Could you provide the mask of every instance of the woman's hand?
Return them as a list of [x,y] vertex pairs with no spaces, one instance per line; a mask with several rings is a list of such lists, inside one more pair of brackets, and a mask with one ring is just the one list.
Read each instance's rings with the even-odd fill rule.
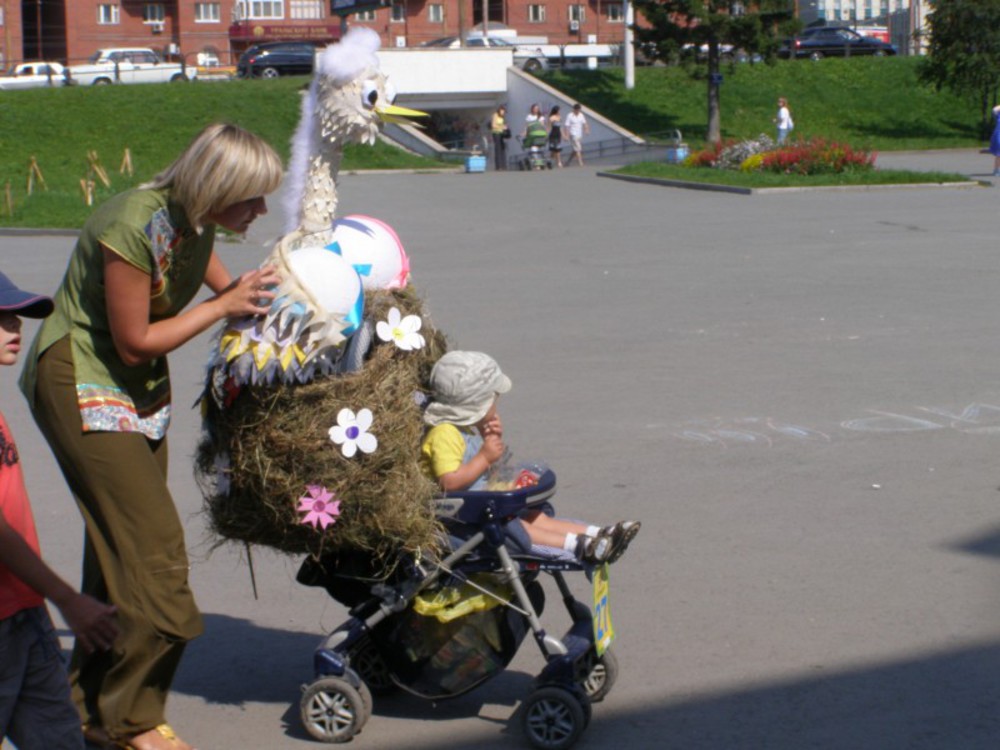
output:
[[217,295],[217,300],[221,304],[224,317],[240,317],[246,315],[260,315],[267,312],[276,295],[274,290],[281,280],[276,269],[272,266],[265,266],[258,269],[246,272],[236,279]]

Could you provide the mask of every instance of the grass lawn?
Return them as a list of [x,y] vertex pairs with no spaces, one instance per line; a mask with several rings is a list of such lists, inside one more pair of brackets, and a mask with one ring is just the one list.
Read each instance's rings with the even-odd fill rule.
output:
[[[795,121],[797,138],[823,137],[878,151],[982,146],[985,142],[979,130],[978,104],[918,83],[917,74],[919,59],[909,57],[789,61],[724,66],[720,97],[722,138],[740,140],[766,133],[773,136],[777,96],[787,97]],[[622,69],[609,68],[592,71],[560,71],[543,74],[543,80],[638,134],[665,133],[679,129],[692,150],[703,146],[707,120],[707,85],[702,67],[698,79],[680,67],[637,67],[634,90],[625,91]]]
[[748,172],[701,167],[686,167],[664,163],[644,162],[623,167],[611,173],[641,177],[751,188],[842,186],[875,185],[889,185],[929,183],[969,182],[969,177],[960,174],[931,172],[914,172],[902,170],[878,170],[812,175],[788,175],[758,172]]
[[[308,77],[265,80],[43,89],[5,92],[0,104],[0,226],[79,227],[93,209],[83,203],[80,181],[88,175],[87,152],[96,152],[112,183],[109,189],[97,183],[96,202],[151,177],[168,164],[206,123],[221,120],[237,123],[263,136],[288,160],[290,139],[299,119],[300,92]],[[819,136],[875,151],[982,146],[976,106],[947,92],[938,92],[917,82],[917,59],[900,57],[745,64],[725,66],[721,97],[723,137],[741,139],[772,132],[777,96],[787,96],[796,122],[795,138]],[[702,146],[706,119],[706,82],[682,68],[637,68],[635,89],[624,90],[622,69],[611,68],[592,71],[554,71],[542,78],[632,131],[642,134],[669,133],[678,128],[693,150]],[[348,146],[342,169],[434,167],[440,163],[409,155],[382,143],[374,147]],[[34,155],[49,189],[26,196],[28,165]],[[118,172],[126,146],[130,151],[136,174],[129,176]],[[15,211],[7,215],[6,185]]]
[[[79,181],[88,175],[88,152],[95,151],[112,184],[109,189],[97,182],[96,202],[150,178],[170,163],[205,124],[220,120],[242,125],[270,142],[287,164],[291,138],[299,119],[300,89],[308,83],[308,77],[291,77],[267,80],[56,88],[5,92],[0,107],[0,226],[79,227],[93,209],[85,205]],[[348,145],[342,169],[428,168],[442,166],[439,162],[412,155],[380,142],[373,146]],[[35,156],[48,189],[36,188],[31,197],[25,194],[30,157]],[[130,150],[134,171],[133,177],[119,172],[125,148]],[[8,217],[5,189],[8,182],[15,211]]]

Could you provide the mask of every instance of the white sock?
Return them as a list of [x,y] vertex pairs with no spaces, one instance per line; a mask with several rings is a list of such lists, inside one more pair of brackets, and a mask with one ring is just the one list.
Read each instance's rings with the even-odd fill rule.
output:
[[575,554],[577,546],[578,535],[574,533],[567,533],[564,541],[563,548],[564,550]]
[[587,536],[596,537],[602,531],[601,527],[590,525],[585,532]]

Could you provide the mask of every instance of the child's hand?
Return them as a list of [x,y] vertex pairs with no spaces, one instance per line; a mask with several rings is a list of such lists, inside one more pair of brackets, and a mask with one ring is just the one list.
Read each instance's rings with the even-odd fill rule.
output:
[[505,446],[500,436],[495,434],[486,434],[484,438],[483,446],[480,452],[487,460],[490,465],[494,464],[497,461],[503,456],[505,450]]
[[120,633],[120,629],[115,619],[116,607],[105,604],[89,596],[75,593],[67,602],[57,604],[66,622],[76,635],[84,651],[88,653],[108,650]]
[[486,422],[482,426],[482,434],[484,438],[489,435],[495,435],[502,438],[503,432],[502,423],[499,414],[496,414],[493,418]]

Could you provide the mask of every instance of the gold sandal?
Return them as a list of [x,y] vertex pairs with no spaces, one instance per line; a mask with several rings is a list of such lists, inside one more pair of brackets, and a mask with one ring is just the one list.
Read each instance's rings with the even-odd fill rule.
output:
[[[169,724],[164,723],[155,727],[152,729],[138,734],[145,734],[150,731],[154,731],[170,743],[177,743],[181,741]],[[122,738],[112,738],[110,747],[116,750],[140,750],[130,743],[138,735],[134,735],[128,739]]]

